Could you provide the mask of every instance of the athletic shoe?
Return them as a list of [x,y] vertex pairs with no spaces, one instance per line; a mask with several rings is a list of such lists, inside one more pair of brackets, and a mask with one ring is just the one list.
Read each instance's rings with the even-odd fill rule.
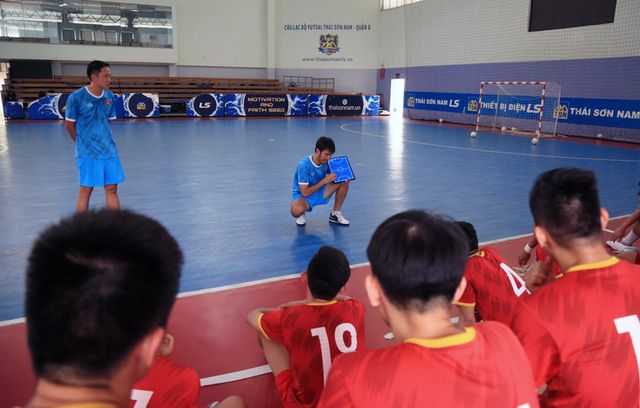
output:
[[628,246],[618,241],[606,241],[607,245],[611,248],[613,253],[619,254],[623,252],[638,252],[638,249],[634,246]]
[[304,226],[306,223],[305,216],[304,214],[297,218],[296,219],[296,224],[299,226]]
[[344,218],[341,212],[332,212],[329,217],[329,222],[334,223],[336,223],[342,225],[348,225],[351,223],[345,218]]

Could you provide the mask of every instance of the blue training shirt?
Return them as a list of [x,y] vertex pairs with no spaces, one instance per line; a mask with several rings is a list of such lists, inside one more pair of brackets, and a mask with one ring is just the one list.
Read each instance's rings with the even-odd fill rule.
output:
[[117,152],[108,119],[116,119],[115,95],[110,90],[104,90],[100,97],[95,96],[89,92],[86,86],[73,92],[68,98],[66,106],[66,119],[75,122],[76,136],[76,157],[87,158],[105,159],[117,157]]
[[328,164],[322,164],[318,166],[313,163],[311,156],[309,156],[300,161],[296,168],[296,173],[294,174],[293,185],[293,195],[301,195],[299,183],[300,184],[312,186],[320,182],[329,172]]

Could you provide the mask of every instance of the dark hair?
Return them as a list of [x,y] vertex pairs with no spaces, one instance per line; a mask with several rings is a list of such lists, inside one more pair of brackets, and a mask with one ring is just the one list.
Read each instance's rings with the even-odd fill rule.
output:
[[80,378],[106,378],[139,341],[156,328],[165,326],[176,297],[183,257],[177,242],[161,224],[147,217],[128,211],[104,210],[79,213],[43,231],[34,244],[28,261],[26,296],[25,302],[29,345],[36,376],[54,379],[69,373]]
[[466,235],[469,248],[469,253],[471,254],[477,252],[479,248],[477,233],[473,224],[463,221],[457,221],[456,223]]
[[332,154],[336,152],[334,151],[336,150],[334,141],[331,138],[323,136],[319,138],[318,138],[316,142],[315,149],[320,149],[321,152],[325,150],[329,150]]
[[99,73],[103,67],[109,67],[111,66],[107,63],[102,61],[97,60],[93,60],[95,61],[90,62],[87,67],[87,75],[90,81],[93,74],[99,74]]
[[559,246],[568,247],[574,239],[585,238],[601,239],[600,204],[596,178],[593,171],[575,168],[558,168],[539,175],[534,184],[529,196],[529,203],[535,225],[544,227]]
[[371,264],[372,273],[378,280],[387,298],[398,307],[424,312],[436,299],[451,301],[462,278],[468,256],[468,247],[466,238],[455,222],[420,210],[411,210],[394,215],[386,220],[375,230],[367,249],[367,255]]
[[309,262],[307,269],[307,278],[309,290],[314,297],[325,300],[333,300],[347,282],[350,276],[350,268],[348,260],[344,253],[337,249],[329,246],[322,246]]

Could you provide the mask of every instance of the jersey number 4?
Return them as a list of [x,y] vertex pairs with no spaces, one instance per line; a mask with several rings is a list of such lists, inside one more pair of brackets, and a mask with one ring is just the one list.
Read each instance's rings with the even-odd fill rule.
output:
[[[357,335],[355,327],[350,323],[342,323],[336,327],[334,334],[335,343],[338,349],[342,353],[347,353],[356,351],[357,347]],[[320,345],[323,370],[323,376],[324,384],[326,384],[327,378],[332,361],[331,352],[326,327],[319,327],[311,329],[312,337],[318,337]],[[348,347],[343,339],[346,332],[350,335],[350,344]]]
[[528,290],[524,281],[518,274],[505,264],[501,262],[500,266],[502,270],[506,273],[509,280],[511,284],[513,290],[517,297],[520,297],[524,293],[530,294],[532,293]]

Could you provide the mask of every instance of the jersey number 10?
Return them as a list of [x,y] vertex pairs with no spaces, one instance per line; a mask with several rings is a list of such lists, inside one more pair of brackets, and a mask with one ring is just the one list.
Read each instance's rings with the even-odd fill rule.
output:
[[[356,351],[357,347],[357,335],[355,327],[350,323],[342,323],[336,327],[334,334],[335,343],[338,349],[342,353],[347,353]],[[311,329],[311,336],[319,338],[321,352],[323,371],[323,376],[324,384],[326,384],[327,378],[332,361],[331,352],[326,327],[319,327]],[[345,333],[349,333],[351,339],[349,347],[345,344],[344,337]]]

